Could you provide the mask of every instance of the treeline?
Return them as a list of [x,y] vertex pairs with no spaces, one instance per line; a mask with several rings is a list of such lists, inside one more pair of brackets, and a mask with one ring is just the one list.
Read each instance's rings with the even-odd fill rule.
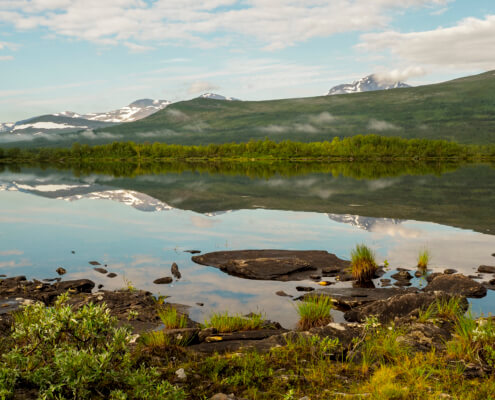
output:
[[189,146],[160,143],[137,144],[133,142],[115,142],[111,144],[90,146],[74,143],[71,148],[47,148],[23,150],[16,148],[6,150],[0,149],[0,160],[6,161],[56,161],[97,159],[118,160],[152,160],[175,159],[179,160],[192,159],[263,159],[286,160],[309,159],[313,160],[326,159],[378,160],[383,159],[415,159],[419,160],[442,159],[486,160],[495,158],[495,145],[464,145],[443,140],[411,139],[373,135],[360,135],[342,139],[335,138],[331,141],[304,143],[289,141],[276,142],[268,139],[243,143],[232,143]]

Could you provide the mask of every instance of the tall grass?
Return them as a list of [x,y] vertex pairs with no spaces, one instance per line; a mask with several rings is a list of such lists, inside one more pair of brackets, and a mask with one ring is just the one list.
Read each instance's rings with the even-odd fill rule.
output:
[[417,260],[417,268],[421,271],[426,271],[427,268],[430,261],[431,257],[429,250],[425,248],[419,252]]
[[362,283],[371,281],[375,275],[377,269],[377,265],[375,260],[375,256],[374,252],[370,248],[363,244],[358,244],[355,249],[351,250],[351,271],[353,278],[357,280],[357,282]]
[[252,313],[248,316],[244,316],[237,314],[231,315],[227,312],[223,313],[215,313],[210,316],[210,319],[205,321],[203,325],[206,328],[215,328],[220,333],[226,333],[238,331],[257,330],[261,329],[265,322],[265,318],[262,314]]
[[463,314],[464,314],[465,310],[462,306],[460,297],[444,297],[439,299],[438,299],[427,307],[425,310],[420,310],[418,321],[421,322],[426,322],[429,320],[438,318],[452,321],[456,323]]
[[160,318],[166,329],[172,329],[183,328],[187,327],[187,316],[178,312],[176,308],[172,307],[166,308],[159,308],[157,312]]
[[322,326],[327,324],[333,320],[330,314],[333,305],[331,299],[326,296],[313,296],[301,302],[297,305],[297,309],[300,319],[298,325],[300,329],[307,330],[313,327]]

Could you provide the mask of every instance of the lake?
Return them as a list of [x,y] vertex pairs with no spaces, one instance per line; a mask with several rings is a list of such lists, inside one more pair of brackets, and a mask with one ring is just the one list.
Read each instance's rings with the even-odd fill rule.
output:
[[[57,277],[56,270],[60,266],[68,270],[63,279],[87,278],[110,289],[132,286],[170,297],[169,301],[189,305],[191,318],[201,321],[213,311],[247,312],[260,311],[288,328],[293,326],[298,318],[291,298],[277,296],[275,292],[282,290],[297,297],[296,285],[317,286],[313,281],[296,282],[256,281],[229,276],[215,268],[195,264],[186,250],[199,250],[204,253],[221,250],[263,249],[327,250],[346,260],[355,244],[364,243],[375,249],[380,264],[387,260],[392,270],[398,267],[415,269],[417,253],[426,246],[432,254],[431,269],[438,272],[450,267],[467,275],[475,274],[479,265],[495,265],[495,168],[490,165],[400,164],[276,164],[233,164],[101,165],[94,168],[57,169],[49,166],[42,168],[14,167],[0,169],[0,274],[40,279]],[[473,312],[495,312],[495,297],[491,290],[485,298],[472,301]],[[170,276],[170,266],[174,261],[179,265],[183,278],[168,285],[154,285],[155,278]],[[110,278],[95,271],[88,261],[97,261],[118,276]],[[494,278],[485,274],[484,280]]]

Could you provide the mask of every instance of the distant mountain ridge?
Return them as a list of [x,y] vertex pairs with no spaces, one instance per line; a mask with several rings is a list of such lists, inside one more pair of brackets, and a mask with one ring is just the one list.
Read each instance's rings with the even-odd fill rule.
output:
[[114,125],[118,123],[133,122],[148,116],[167,107],[171,102],[167,100],[140,99],[133,102],[129,105],[113,111],[96,113],[81,114],[70,111],[66,111],[54,114],[49,114],[35,117],[13,123],[0,123],[0,132],[5,133],[42,135],[52,133],[68,133],[78,131],[85,129],[94,129],[106,127]]
[[376,75],[369,75],[350,84],[343,84],[332,87],[327,94],[329,96],[334,95],[356,93],[383,90],[387,90],[399,88],[407,88],[411,87],[411,86],[399,81],[393,82],[383,82],[377,79]]

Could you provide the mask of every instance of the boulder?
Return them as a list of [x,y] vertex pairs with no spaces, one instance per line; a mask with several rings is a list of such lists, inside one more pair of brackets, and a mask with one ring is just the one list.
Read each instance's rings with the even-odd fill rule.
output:
[[180,279],[181,277],[181,273],[180,273],[178,265],[174,262],[171,267],[171,272],[173,276],[177,279]]
[[170,277],[161,277],[163,278],[159,278],[153,281],[154,284],[169,284],[173,282],[173,279]]
[[301,280],[308,279],[310,275],[323,274],[323,269],[335,268],[340,272],[349,267],[349,262],[341,259],[325,251],[301,251],[279,250],[243,250],[241,251],[224,251],[209,253],[192,257],[193,261],[199,264],[215,267],[231,275],[249,279],[268,280]]
[[[394,320],[394,319],[416,314],[422,309],[426,309],[431,304],[437,300],[443,298],[448,298],[452,297],[448,293],[431,291],[429,292],[414,292],[397,295],[384,300],[380,300],[351,309],[344,314],[344,318],[348,321],[355,322],[364,322],[366,318],[373,315],[377,317],[380,322],[385,323]],[[467,309],[468,304],[466,299],[462,297],[462,306]]]
[[77,293],[91,293],[92,289],[95,287],[95,283],[93,281],[86,279],[82,279],[78,280],[71,280],[59,282],[53,285],[58,291],[62,292],[69,291]]
[[425,324],[416,322],[405,326],[406,331],[403,335],[399,336],[396,340],[401,343],[407,344],[413,351],[427,352],[433,349],[440,351],[445,349],[445,343],[451,338],[451,334],[450,330],[432,323],[427,323]]
[[109,272],[104,268],[98,267],[94,267],[96,268],[92,268],[96,271],[103,274],[107,274]]
[[61,267],[60,267],[56,269],[56,271],[59,275],[63,275],[67,273],[65,272],[67,272],[65,268]]
[[478,268],[478,272],[483,273],[495,273],[495,266],[480,265]]
[[331,298],[337,309],[344,310],[348,310],[355,307],[392,297],[397,295],[411,292],[415,294],[418,290],[414,288],[407,289],[389,288],[341,288],[329,287],[317,290],[312,293],[304,295],[302,299],[318,296],[326,296]]
[[427,292],[436,291],[442,291],[454,295],[460,295],[468,297],[480,298],[485,296],[487,292],[486,288],[478,282],[461,274],[446,275],[442,274],[436,277],[423,289]]

